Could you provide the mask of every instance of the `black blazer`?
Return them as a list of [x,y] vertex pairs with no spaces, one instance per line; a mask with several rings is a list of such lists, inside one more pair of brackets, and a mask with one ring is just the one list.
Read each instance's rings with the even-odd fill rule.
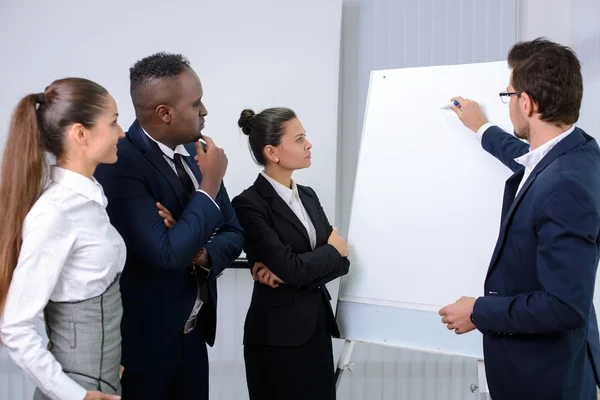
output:
[[[107,209],[111,222],[122,236],[127,246],[127,261],[120,281],[124,313],[121,327],[123,359],[122,364],[131,372],[142,373],[177,364],[182,358],[182,331],[196,300],[197,286],[189,266],[190,262],[203,246],[211,257],[212,268],[208,278],[209,296],[200,313],[201,323],[194,331],[186,335],[188,342],[197,341],[198,346],[186,344],[186,358],[201,360],[205,340],[212,347],[215,338],[217,294],[216,277],[240,255],[243,245],[243,234],[223,184],[216,198],[220,211],[206,194],[198,193],[189,198],[184,187],[164,158],[162,152],[144,133],[136,121],[118,145],[118,160],[116,164],[99,165],[94,176],[102,185],[108,199]],[[157,200],[169,209],[178,223],[172,228],[166,228],[156,206]],[[185,145],[191,156],[184,158],[199,183],[202,178],[200,171],[193,158],[196,153],[194,144]]]
[[317,322],[319,307],[327,307],[332,336],[339,337],[339,333],[330,303],[331,298],[324,284],[348,273],[350,260],[341,256],[337,250],[327,242],[332,229],[316,194],[311,188],[298,185],[299,196],[316,229],[316,248],[311,250],[308,232],[294,213],[265,178],[260,174],[252,186],[233,199],[232,203],[246,236],[245,249],[251,268],[255,262],[262,262],[287,284],[274,288],[255,282],[251,302],[246,319],[244,333],[244,344],[283,346],[298,346],[309,340],[314,332]]

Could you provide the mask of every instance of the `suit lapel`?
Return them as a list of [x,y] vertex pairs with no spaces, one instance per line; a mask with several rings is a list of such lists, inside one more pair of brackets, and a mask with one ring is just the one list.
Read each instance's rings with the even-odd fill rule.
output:
[[292,210],[278,194],[272,186],[260,173],[255,183],[262,197],[269,200],[272,210],[282,216],[294,226],[305,238],[310,246],[310,241],[308,233],[305,227]]
[[314,198],[307,194],[304,190],[299,188],[299,193],[301,201],[315,229],[316,233],[316,243],[322,243],[326,241],[329,232],[325,232],[322,228],[323,223],[317,204]]
[[127,136],[134,145],[144,153],[144,155],[148,160],[166,180],[181,204],[182,208],[185,208],[189,202],[189,196],[185,188],[171,167],[165,159],[163,154],[156,143],[149,138],[146,135],[137,121],[135,121],[127,133]]
[[505,221],[504,220],[515,199],[516,194],[521,181],[524,175],[524,168],[522,168],[513,175],[506,181],[504,193],[503,203],[501,217],[501,221]]
[[[505,188],[501,225],[498,240],[488,269],[487,278],[495,266],[507,236],[508,229],[512,221],[512,219],[523,197],[536,179],[538,175],[542,171],[555,160],[562,155],[585,143],[586,139],[580,129],[575,128],[575,130],[556,145],[537,165],[533,170],[516,197],[515,194],[519,184],[523,176],[524,170],[520,170],[507,180]],[[506,211],[504,207],[510,205]],[[509,203],[511,198],[515,199]]]

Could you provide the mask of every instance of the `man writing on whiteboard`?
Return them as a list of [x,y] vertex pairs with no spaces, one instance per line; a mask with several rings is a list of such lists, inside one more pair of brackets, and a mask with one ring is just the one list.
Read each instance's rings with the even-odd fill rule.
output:
[[515,173],[506,181],[500,231],[484,285],[484,296],[478,298],[464,297],[440,310],[443,322],[458,335],[477,329],[482,332],[486,373],[492,399],[595,399],[600,365],[600,343],[593,301],[595,281],[600,252],[600,150],[595,140],[574,125],[579,117],[583,88],[580,63],[570,48],[542,39],[517,44],[509,51],[508,64],[512,71],[507,90],[499,95],[507,103],[514,130],[514,136],[489,123],[476,102],[458,97],[454,111],[466,127],[476,132],[484,148]]

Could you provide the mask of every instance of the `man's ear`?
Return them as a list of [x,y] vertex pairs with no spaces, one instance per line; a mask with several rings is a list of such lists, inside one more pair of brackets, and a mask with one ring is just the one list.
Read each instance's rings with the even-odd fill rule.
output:
[[163,122],[167,124],[171,122],[172,114],[172,109],[169,107],[165,105],[161,104],[156,107],[156,112],[158,116]]
[[531,117],[534,114],[538,113],[538,106],[536,102],[527,93],[523,92],[522,94],[521,92],[521,102],[520,106],[523,112],[527,117]]

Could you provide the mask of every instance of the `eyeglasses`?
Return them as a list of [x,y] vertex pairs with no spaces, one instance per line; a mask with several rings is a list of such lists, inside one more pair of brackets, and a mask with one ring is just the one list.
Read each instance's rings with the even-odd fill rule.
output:
[[519,91],[515,91],[511,92],[505,91],[504,92],[500,92],[499,95],[502,102],[506,104],[510,102],[510,96],[523,94],[525,92]]

